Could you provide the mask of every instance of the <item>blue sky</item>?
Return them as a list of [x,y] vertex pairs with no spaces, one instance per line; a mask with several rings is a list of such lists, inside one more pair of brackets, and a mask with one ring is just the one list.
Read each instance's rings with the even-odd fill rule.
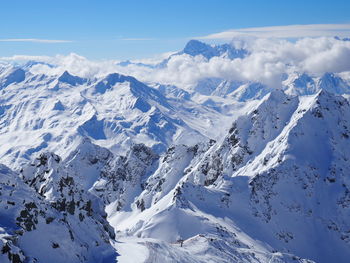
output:
[[[174,1],[146,0],[142,1],[130,0],[126,1],[110,0],[62,0],[58,1],[38,0],[13,0],[2,1],[0,9],[1,24],[0,29],[0,57],[16,55],[45,55],[66,54],[74,52],[92,59],[119,59],[148,57],[157,54],[181,49],[189,39],[213,34],[228,30],[255,27],[282,26],[300,24],[350,24],[350,1],[344,0],[323,1],[303,0],[272,0],[268,1],[256,0],[237,1],[233,0],[180,0]],[[69,42],[50,43],[44,40],[65,40]]]

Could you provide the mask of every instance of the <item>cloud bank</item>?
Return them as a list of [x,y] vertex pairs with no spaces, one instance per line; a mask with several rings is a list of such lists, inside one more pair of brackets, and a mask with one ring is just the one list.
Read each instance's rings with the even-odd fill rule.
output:
[[229,80],[260,82],[272,87],[279,87],[285,73],[304,72],[315,76],[319,76],[327,72],[340,73],[344,75],[349,75],[350,69],[350,41],[345,41],[329,37],[319,37],[317,38],[303,38],[296,41],[291,41],[280,39],[254,38],[247,41],[237,40],[233,41],[231,45],[238,45],[247,49],[250,54],[244,58],[239,58],[231,60],[223,57],[214,57],[209,60],[201,56],[194,57],[184,54],[171,56],[165,67],[150,67],[140,64],[129,64],[125,66],[120,66],[114,60],[104,61],[91,61],[84,57],[74,54],[64,56],[60,55],[53,57],[41,57],[19,56],[5,58],[1,60],[13,61],[22,60],[37,60],[56,66],[52,68],[44,64],[34,65],[31,70],[36,73],[51,74],[60,74],[66,69],[72,74],[84,77],[91,77],[102,76],[114,72],[133,76],[142,81],[176,85],[183,88],[191,87],[204,78],[221,78]]
[[208,60],[201,56],[192,57],[187,55],[172,56],[168,62],[166,67],[158,69],[154,69],[132,65],[118,69],[119,72],[132,75],[142,80],[151,82],[156,81],[161,83],[174,84],[182,87],[194,85],[201,79],[210,77],[217,78],[222,78],[230,80],[261,82],[272,87],[276,87],[280,85],[285,73],[299,72],[301,73],[305,72],[311,75],[319,76],[327,72],[331,72],[338,73],[350,71],[350,41],[344,41],[333,38],[325,37],[318,38],[305,38],[294,41],[290,41],[282,39],[270,39],[260,38],[247,41],[234,41],[232,44],[235,45],[239,42],[237,46],[246,48],[249,52],[248,56],[242,59],[238,58],[233,60],[221,57],[214,57]]
[[235,37],[239,37],[246,36],[262,38],[293,38],[316,37],[332,37],[336,36],[343,37],[350,37],[350,24],[310,24],[308,25],[295,25],[281,26],[261,27],[245,28],[228,30],[223,32],[216,33],[205,36],[198,37],[198,39],[216,39],[229,40]]

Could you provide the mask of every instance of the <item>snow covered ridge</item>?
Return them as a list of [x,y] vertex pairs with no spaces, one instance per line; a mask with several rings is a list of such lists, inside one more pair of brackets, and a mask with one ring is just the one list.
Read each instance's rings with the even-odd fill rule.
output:
[[[110,149],[113,153],[124,154],[133,143],[142,143],[159,153],[164,153],[172,144],[185,144],[191,146],[203,140],[218,139],[223,136],[232,121],[245,112],[254,104],[254,100],[260,100],[276,88],[263,82],[247,80],[230,80],[230,78],[206,77],[200,79],[191,85],[179,86],[154,82],[142,82],[134,77],[115,73],[104,75],[96,74],[89,77],[74,75],[66,70],[60,72],[63,66],[31,61],[21,66],[8,64],[1,65],[0,70],[0,142],[2,146],[0,150],[1,163],[13,168],[28,161],[32,155],[44,150],[52,151],[64,157],[77,146],[84,137],[88,137],[96,144]],[[350,94],[349,75],[345,73],[324,73],[319,76],[294,72],[284,73],[280,88],[290,95],[312,95],[323,89],[338,94]],[[172,55],[163,63],[162,69],[151,69],[156,71],[171,68],[172,57],[190,56],[194,63],[199,63],[202,58],[209,60],[222,58],[231,61],[248,59],[252,54],[248,47],[238,49],[230,45],[211,46],[197,41],[190,41],[182,51]],[[73,65],[86,62],[83,58],[72,56]],[[334,45],[345,42],[338,40],[327,40]],[[218,61],[224,68],[226,63]],[[215,130],[210,127],[223,127]],[[184,64],[178,64],[180,69]]]
[[[348,99],[350,93],[348,60],[344,61],[337,56],[347,56],[348,43],[338,39],[303,39],[295,43],[262,40],[214,46],[191,40],[184,49],[157,63],[94,63],[78,56],[56,57],[56,61],[32,61],[22,65],[0,64],[0,164],[0,214],[0,262],[262,262],[347,262],[350,255],[350,165],[350,107]],[[255,78],[238,76],[230,67],[256,61],[258,54],[270,61]],[[312,63],[313,56],[328,56],[327,70]],[[215,65],[228,71],[217,71]],[[210,74],[209,68],[221,74]],[[310,54],[304,54],[311,44]],[[339,66],[331,61],[338,58]],[[148,76],[140,74],[141,67]],[[259,69],[252,67],[252,75]]]
[[[179,156],[195,160],[197,155],[203,154],[215,142],[190,148],[183,146],[169,150],[161,159],[144,145],[135,145],[127,155],[114,157],[108,150],[94,145],[88,140],[84,140],[65,161],[53,153],[46,152],[41,154],[17,174],[4,166],[1,169],[1,214],[3,221],[1,228],[2,262],[73,262],[116,262],[117,253],[112,246],[117,247],[112,229],[107,222],[105,213],[102,208],[105,204],[108,211],[113,213],[111,222],[115,223],[117,217],[130,212],[135,216],[150,209],[148,204],[143,201],[149,191],[162,192],[164,196],[156,194],[160,204],[168,203],[162,208],[177,216],[186,215],[186,210],[180,212],[173,187],[183,179],[175,174],[176,170],[168,171],[176,178],[168,178],[168,173],[162,180],[154,181],[158,169],[166,169],[175,160],[179,158],[178,154],[184,151],[188,152],[188,156]],[[268,260],[275,262],[310,262],[288,253],[281,253],[259,244],[251,245],[252,240],[242,234],[232,233],[218,223],[213,223],[217,232],[210,233],[202,232],[194,233],[192,237],[183,239],[171,232],[155,231],[162,236],[151,240],[144,239],[138,245],[148,248],[148,262],[172,261],[183,262],[203,262],[207,260],[230,262],[234,260],[242,262],[264,262]],[[167,227],[174,222],[165,218],[165,222],[159,222],[161,227]],[[197,215],[187,215],[186,218],[196,220]],[[116,239],[121,238],[121,232],[117,231],[118,235]],[[187,257],[193,252],[192,258]],[[170,226],[168,231],[174,230]],[[172,199],[169,204],[169,195]],[[165,251],[171,255],[166,256]],[[158,215],[153,215],[156,220]],[[187,165],[183,164],[180,169]]]
[[[251,249],[257,246],[256,239],[278,251],[291,252],[299,256],[312,259],[318,262],[346,262],[349,255],[349,190],[348,173],[349,139],[350,109],[348,101],[326,92],[321,92],[314,96],[300,99],[288,96],[281,92],[274,92],[262,101],[260,105],[249,114],[238,119],[223,141],[211,146],[190,148],[176,147],[170,150],[163,159],[160,167],[146,182],[146,188],[135,203],[139,211],[115,212],[112,204],[107,208],[112,226],[123,233],[173,242],[184,239],[184,244],[200,233],[211,236],[216,240],[227,241],[236,238],[242,242],[238,247],[246,246]],[[227,262],[244,260],[234,258],[234,252]],[[325,245],[322,240],[328,240]],[[268,260],[260,259],[263,263]]]
[[[341,96],[324,91],[309,96],[299,97],[287,95],[282,91],[273,91],[251,107],[248,113],[236,118],[225,136],[216,141],[212,140],[203,141],[192,146],[178,145],[168,148],[165,153],[158,153],[143,144],[134,144],[126,154],[117,155],[85,138],[64,158],[49,152],[37,153],[35,158],[15,172],[3,166],[1,170],[1,228],[2,262],[46,262],[54,258],[54,262],[115,262],[115,258],[125,260],[132,255],[131,249],[136,249],[141,261],[150,262],[292,262],[346,262],[349,257],[349,241],[350,191],[348,158],[350,154],[350,106],[348,101]],[[40,244],[40,251],[33,244]]]
[[[71,75],[66,71],[59,76],[35,75],[24,69],[11,67],[3,71],[0,82],[0,91],[2,96],[0,103],[0,141],[3,146],[0,155],[3,163],[13,167],[29,159],[32,155],[45,149],[56,153],[64,157],[85,137],[89,137],[100,145],[104,145],[110,148],[115,152],[125,152],[133,142],[141,142],[151,147],[157,152],[164,152],[171,143],[191,143],[190,140],[199,141],[206,137],[205,128],[209,126],[208,119],[214,122],[219,121],[220,113],[209,108],[203,107],[185,98],[181,99],[165,97],[169,92],[162,92],[143,83],[130,76],[126,76],[115,73],[99,78],[86,79]],[[203,121],[195,123],[187,117],[195,109],[203,114]],[[174,87],[179,95],[181,90]],[[24,77],[17,72],[25,72]],[[177,108],[182,103],[182,109]]]

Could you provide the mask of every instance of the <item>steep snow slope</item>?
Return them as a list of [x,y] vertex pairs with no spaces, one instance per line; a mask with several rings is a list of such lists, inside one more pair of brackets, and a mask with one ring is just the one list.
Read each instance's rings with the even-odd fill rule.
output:
[[[183,169],[192,163],[200,161],[200,156],[216,143],[213,141],[190,148],[186,146],[180,146],[169,149],[166,155],[160,158],[144,145],[135,145],[126,156],[114,156],[108,150],[92,144],[89,140],[85,140],[64,160],[52,153],[43,153],[31,164],[23,168],[21,175],[23,187],[31,188],[33,195],[40,195],[41,202],[49,203],[52,210],[56,212],[53,222],[62,216],[72,229],[68,232],[71,242],[77,239],[76,233],[89,243],[96,245],[97,252],[90,247],[86,248],[96,255],[105,255],[105,262],[112,262],[115,255],[108,250],[103,252],[101,242],[96,237],[100,237],[107,243],[109,239],[114,240],[114,236],[105,219],[105,214],[101,209],[105,204],[110,215],[110,222],[114,224],[119,242],[115,243],[116,250],[123,253],[122,260],[132,247],[147,262],[198,262],[213,261],[230,262],[234,261],[245,262],[306,262],[300,258],[286,253],[278,253],[265,244],[255,241],[237,229],[232,222],[213,217],[193,207],[189,210],[188,201],[182,198],[178,181],[183,181]],[[133,229],[125,230],[130,234],[142,237],[152,236],[157,239],[125,239],[123,227],[131,225],[138,222]],[[24,243],[15,241],[13,251],[20,251],[26,248]],[[60,248],[65,237],[61,237],[51,248],[55,249]],[[40,262],[52,257],[52,254],[44,254],[37,257]],[[140,218],[146,223],[151,220],[152,224],[145,228],[139,223]],[[31,253],[29,248],[22,254],[16,253],[24,259]],[[62,255],[55,255],[55,262],[62,262]],[[89,228],[89,236],[82,232],[81,228]],[[78,255],[87,257],[84,251],[76,250]],[[81,258],[81,262],[89,262],[89,258]],[[71,250],[67,250],[68,255],[72,256]],[[164,175],[159,180],[154,177]],[[16,174],[12,176],[20,181]],[[98,240],[92,242],[93,237]],[[79,248],[79,241],[75,243]],[[159,213],[163,215],[159,219]],[[73,258],[68,260],[75,262]]]
[[184,240],[184,244],[197,235],[201,235],[225,242],[232,239],[237,239],[250,249],[256,249],[258,239],[268,245],[270,253],[275,250],[292,253],[321,262],[347,262],[349,255],[349,242],[348,238],[349,224],[349,184],[348,180],[349,168],[347,161],[349,154],[349,136],[350,110],[349,103],[344,99],[323,91],[313,96],[300,99],[286,96],[283,92],[277,91],[265,98],[255,110],[235,122],[229,134],[223,141],[211,146],[208,151],[198,145],[196,150],[177,147],[169,151],[160,163],[160,168],[147,180],[145,189],[136,201],[132,212],[116,211],[113,204],[107,207],[111,224],[120,232],[142,237],[150,237],[169,242]]
[[[127,254],[134,247],[145,262],[211,262],[307,262],[301,258],[308,258],[320,262],[347,262],[349,248],[349,190],[347,157],[350,156],[349,149],[350,106],[347,100],[324,91],[308,97],[291,97],[280,91],[275,91],[265,97],[246,115],[240,117],[235,121],[226,137],[218,141],[211,140],[191,146],[179,145],[169,148],[165,154],[159,155],[143,144],[135,144],[126,155],[118,156],[106,149],[93,144],[90,139],[82,139],[74,150],[63,159],[50,152],[39,154],[35,160],[21,169],[20,177],[6,168],[2,169],[3,195],[9,198],[2,201],[5,207],[1,210],[6,217],[1,226],[1,241],[7,258],[16,257],[22,260],[32,257],[44,261],[62,247],[67,246],[67,255],[74,262],[94,261],[93,255],[103,253],[108,261],[116,257],[108,242],[114,242],[114,232],[121,243],[113,243],[117,250]],[[47,253],[35,254],[27,242],[41,236],[43,229],[48,232]],[[69,229],[60,231],[68,234],[57,239],[57,228]],[[81,237],[89,244],[96,244],[96,249],[82,245]],[[58,253],[55,257],[59,263],[64,259]],[[80,257],[73,255],[68,247],[74,249]],[[105,209],[113,231],[105,219]],[[329,240],[319,245],[316,240]],[[10,213],[6,212],[6,208],[13,207]],[[17,220],[17,226],[8,224]],[[23,229],[20,236],[18,229]]]

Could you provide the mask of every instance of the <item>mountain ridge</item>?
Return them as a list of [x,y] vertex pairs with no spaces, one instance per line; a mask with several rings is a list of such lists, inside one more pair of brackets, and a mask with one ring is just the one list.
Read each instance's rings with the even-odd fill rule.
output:
[[[282,75],[281,84],[276,87],[258,81],[207,76],[188,86],[179,86],[154,82],[143,82],[134,77],[118,73],[98,74],[84,77],[54,65],[31,62],[22,66],[6,64],[0,66],[0,164],[0,206],[0,262],[129,262],[235,262],[278,263],[347,262],[350,255],[350,182],[349,178],[350,134],[350,87],[346,74],[332,73],[312,74],[308,72],[291,71]],[[188,45],[174,56],[202,56],[201,60],[220,59],[238,61],[251,55],[243,50],[230,51],[231,45],[211,45],[191,40]],[[49,67],[55,74],[32,69],[42,66]]]

